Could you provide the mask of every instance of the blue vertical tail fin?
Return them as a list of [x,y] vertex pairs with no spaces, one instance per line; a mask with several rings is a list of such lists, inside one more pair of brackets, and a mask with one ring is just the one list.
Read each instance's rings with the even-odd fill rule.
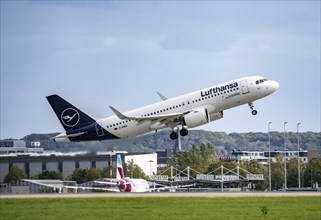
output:
[[55,94],[55,95],[48,96],[46,97],[51,106],[66,132],[73,130],[75,130],[95,122],[95,120],[76,107],[71,104],[59,96]]

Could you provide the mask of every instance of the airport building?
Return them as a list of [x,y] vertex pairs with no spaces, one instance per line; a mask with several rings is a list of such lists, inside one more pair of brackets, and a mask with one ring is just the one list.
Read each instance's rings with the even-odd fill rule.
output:
[[1,140],[0,143],[0,155],[3,154],[14,154],[21,153],[19,154],[28,153],[42,153],[44,152],[44,148],[40,148],[40,142],[31,142],[31,148],[27,148],[26,145],[25,141],[21,140]]
[[[37,144],[37,147],[27,148],[25,142],[21,140],[0,141],[0,182],[3,182],[4,178],[8,174],[11,167],[17,166],[26,173],[27,177],[30,178],[39,174],[46,170],[51,171],[58,171],[63,173],[64,177],[70,176],[76,168],[85,169],[95,168],[102,169],[111,166],[116,169],[116,153],[121,155],[123,161],[127,162],[132,161],[142,169],[146,175],[156,174],[158,165],[157,153],[150,153],[130,154],[120,151],[91,153],[83,152],[64,153],[51,151],[46,151]],[[161,161],[166,161],[166,158],[161,157]]]
[[[94,153],[81,152],[65,153],[50,151],[44,151],[39,142],[33,142],[31,148],[27,148],[25,142],[21,140],[9,140],[4,141],[0,141],[0,182],[3,182],[4,178],[8,174],[11,167],[17,166],[26,173],[28,178],[30,178],[39,174],[46,170],[62,172],[64,177],[67,177],[71,175],[75,169],[79,168],[84,169],[97,168],[102,169],[111,166],[114,168],[116,167],[116,153],[120,153],[124,162],[132,161],[140,167],[142,168],[146,175],[150,176],[158,173],[157,171],[163,168],[166,164],[167,160],[173,156],[173,152],[170,150],[161,151],[152,153],[138,153],[132,154],[125,152],[100,152],[93,154]],[[217,155],[217,159],[231,161],[252,160],[256,160],[266,165],[268,164],[269,152],[267,151],[238,151],[240,150],[231,152],[231,155],[223,155],[223,157]],[[306,163],[309,160],[313,158],[321,158],[321,151],[315,150],[307,151],[301,150],[299,153],[301,160]],[[271,157],[274,162],[277,155],[286,156],[287,160],[291,158],[297,158],[298,152],[296,151],[271,151]]]
[[[64,177],[70,176],[76,168],[85,169],[95,168],[102,169],[110,166],[110,161],[113,168],[116,168],[116,156],[108,154],[108,152],[101,152],[103,153],[95,154],[78,153],[68,154],[57,154],[19,155],[19,154],[15,156],[11,155],[3,156],[5,155],[0,156],[0,182],[3,182],[4,178],[8,174],[11,167],[17,166],[26,173],[27,177],[30,178],[39,174],[46,170],[51,171],[57,171],[62,172]],[[157,172],[157,153],[147,153],[149,154],[122,155],[122,160],[127,161],[132,161],[138,165],[142,168],[146,175]]]
[[[231,154],[231,160],[235,161],[248,160],[255,160],[265,165],[268,165],[269,153],[269,151],[239,151],[241,150],[235,151],[233,150]],[[287,161],[291,159],[292,158],[297,158],[298,156],[298,151],[270,151],[270,156],[273,162],[277,161],[276,160],[276,157],[279,156],[286,157]],[[299,151],[299,156],[301,160],[305,163],[309,162],[308,161],[308,151],[304,150],[300,150],[302,151]]]

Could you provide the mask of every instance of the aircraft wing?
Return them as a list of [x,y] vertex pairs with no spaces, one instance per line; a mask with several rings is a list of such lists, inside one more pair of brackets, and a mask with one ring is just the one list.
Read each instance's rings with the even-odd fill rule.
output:
[[95,183],[105,185],[118,185],[118,183],[117,182],[113,182],[101,181],[94,181]]
[[147,121],[154,123],[156,122],[160,122],[163,124],[169,123],[181,118],[182,117],[186,114],[187,114],[191,111],[183,112],[168,114],[158,115],[152,116],[140,117],[126,116],[114,108],[115,107],[110,106],[111,110],[116,114],[119,119],[124,120],[133,120],[138,122],[142,122]]
[[119,190],[110,188],[96,187],[89,187],[73,186],[63,186],[63,188],[71,189],[75,189],[79,190],[77,189],[87,190],[85,189],[92,190],[100,190],[114,192],[120,192]]

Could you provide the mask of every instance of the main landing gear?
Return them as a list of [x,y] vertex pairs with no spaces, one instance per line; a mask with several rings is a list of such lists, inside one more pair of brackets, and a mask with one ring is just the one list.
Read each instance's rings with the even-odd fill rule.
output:
[[254,106],[252,102],[248,103],[249,106],[252,111],[252,113],[251,111],[252,115],[257,115],[257,110],[254,110]]
[[170,139],[175,140],[178,138],[178,132],[177,134],[178,131],[181,136],[185,136],[188,135],[188,129],[187,129],[184,127],[181,128],[183,129],[179,129],[179,126],[177,129],[177,133],[174,129],[173,130],[170,135]]

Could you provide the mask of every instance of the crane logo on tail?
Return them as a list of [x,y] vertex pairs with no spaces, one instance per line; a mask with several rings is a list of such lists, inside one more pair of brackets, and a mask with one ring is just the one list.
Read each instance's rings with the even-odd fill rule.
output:
[[77,125],[79,121],[80,117],[78,111],[73,108],[68,108],[64,110],[61,115],[61,120],[64,125],[68,127],[73,127]]

